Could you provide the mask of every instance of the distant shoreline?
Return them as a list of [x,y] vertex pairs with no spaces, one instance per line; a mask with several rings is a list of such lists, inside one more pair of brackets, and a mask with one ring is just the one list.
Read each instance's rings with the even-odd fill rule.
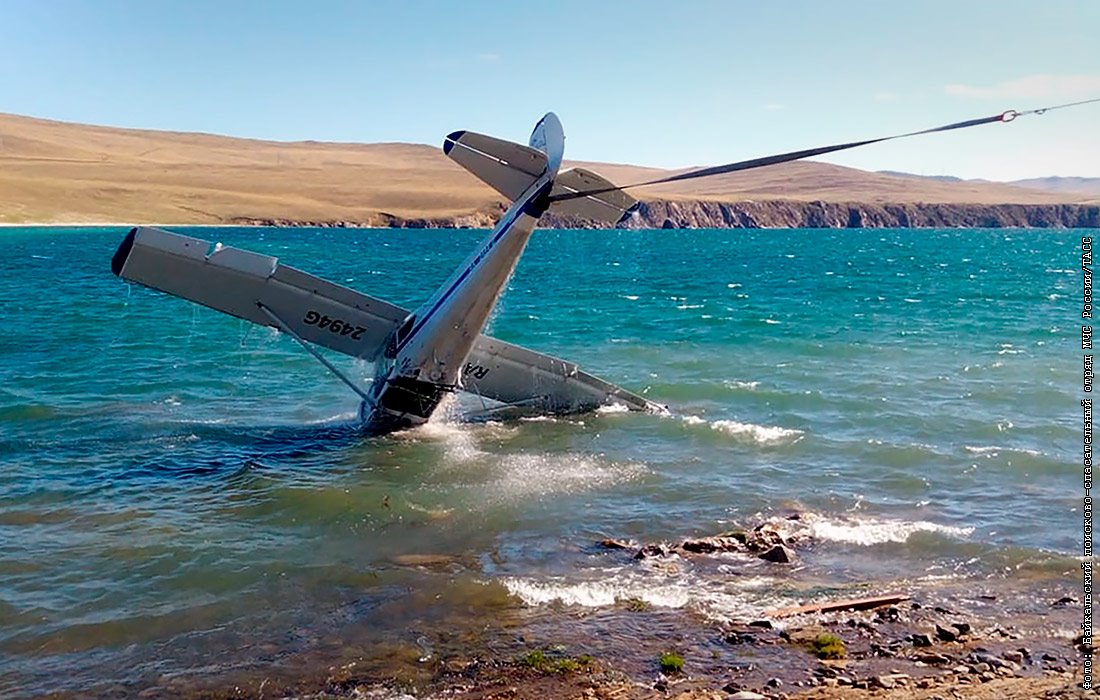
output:
[[[722,202],[711,201],[643,200],[633,217],[620,224],[618,228],[645,229],[855,229],[878,228],[1100,228],[1100,204],[1073,203],[1035,204],[870,203],[778,200]],[[146,223],[138,215],[130,222],[88,222],[0,223],[0,227],[128,227],[136,225],[224,228],[251,227],[366,228],[491,228],[500,216],[500,209],[455,216],[407,217],[375,212],[360,219],[302,219],[273,216],[242,216],[219,222],[183,221],[172,223]],[[540,221],[541,228],[612,228],[588,221],[565,218],[548,213]]]

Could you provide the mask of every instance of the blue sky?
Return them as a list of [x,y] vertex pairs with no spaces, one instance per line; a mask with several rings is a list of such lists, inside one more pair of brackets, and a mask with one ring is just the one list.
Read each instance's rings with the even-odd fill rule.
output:
[[[461,127],[522,141],[542,112],[555,110],[565,125],[568,157],[671,167],[714,164],[789,150],[916,129],[972,117],[1100,96],[1100,1],[1038,1],[804,2],[475,2],[280,2],[0,0],[0,111],[62,120],[284,140],[393,141],[439,144],[443,135]],[[1045,175],[1100,176],[1100,104],[969,130],[874,146],[821,160],[857,167],[1004,180]]]

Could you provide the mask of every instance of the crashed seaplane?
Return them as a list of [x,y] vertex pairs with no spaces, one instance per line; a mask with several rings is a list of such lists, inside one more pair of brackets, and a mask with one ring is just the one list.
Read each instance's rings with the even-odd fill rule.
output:
[[[637,412],[660,408],[641,397],[580,370],[577,365],[481,334],[540,217],[547,211],[615,224],[636,202],[597,174],[578,168],[560,171],[565,139],[559,119],[550,112],[536,126],[526,146],[467,131],[450,133],[443,146],[445,154],[513,202],[489,235],[422,306],[410,311],[280,264],[276,258],[144,226],[130,231],[112,258],[112,271],[120,277],[283,332],[291,336],[362,397],[360,416],[366,433],[380,434],[412,427],[426,422],[444,398],[460,389],[500,403],[499,408],[528,413],[576,414],[615,402]],[[313,348],[310,343],[377,364],[374,380],[367,389],[360,388]],[[553,199],[557,195],[604,189],[593,196]]]
[[[664,411],[663,407],[578,369],[577,365],[481,334],[540,217],[547,212],[607,223],[618,223],[637,203],[623,189],[713,176],[788,162],[891,140],[994,123],[1006,123],[1021,117],[1100,101],[1096,99],[1025,111],[1011,111],[918,131],[791,152],[684,172],[648,181],[619,186],[579,167],[560,172],[565,139],[559,119],[551,112],[538,122],[526,146],[467,131],[452,132],[444,141],[444,153],[513,202],[491,233],[423,305],[410,311],[280,264],[276,258],[147,227],[132,228],[114,255],[111,266],[117,276],[283,332],[291,336],[362,398],[360,416],[365,433],[382,434],[425,424],[446,396],[462,390],[498,402],[497,409],[514,413],[576,414],[614,403],[635,411]],[[373,383],[363,390],[312,346],[317,345],[377,364]]]

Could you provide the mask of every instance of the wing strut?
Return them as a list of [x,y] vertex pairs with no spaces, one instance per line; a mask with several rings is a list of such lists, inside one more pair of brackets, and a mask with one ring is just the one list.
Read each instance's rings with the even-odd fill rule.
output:
[[550,197],[551,202],[572,200],[637,187],[675,182],[713,176],[784,163],[885,141],[1000,122],[1006,124],[1021,116],[1040,115],[1052,110],[1073,107],[1086,104],[1100,102],[1100,97],[1076,102],[1023,111],[1010,110],[991,116],[972,119],[912,132],[785,153],[699,169],[653,180],[620,186],[611,186],[557,194]]
[[295,332],[277,315],[269,308],[260,302],[256,302],[258,308],[282,331],[289,335],[331,372],[364,400],[368,400],[368,394]]

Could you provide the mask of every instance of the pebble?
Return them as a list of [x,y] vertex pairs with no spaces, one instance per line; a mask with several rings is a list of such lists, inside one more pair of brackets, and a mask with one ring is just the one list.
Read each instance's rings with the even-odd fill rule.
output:
[[1025,657],[1021,651],[1008,651],[1001,655],[1007,661],[1017,664],[1023,664]]
[[932,646],[932,640],[930,636],[922,633],[912,635],[912,642],[915,647],[927,647]]
[[766,700],[766,696],[750,691],[740,691],[729,696],[729,700]]
[[964,622],[955,622],[950,625],[955,628],[960,636],[970,634],[972,630],[971,624]]
[[980,674],[979,677],[982,682],[988,682],[996,679],[996,675],[990,671],[985,671]]
[[776,688],[780,687],[784,683],[780,678],[775,677],[768,680],[765,684],[767,687]]
[[957,640],[958,635],[954,632],[943,627],[937,624],[935,630],[937,638],[946,642],[953,642]]
[[919,661],[928,664],[943,664],[947,663],[951,660],[944,655],[933,653],[923,653],[914,657]]
[[874,682],[879,687],[887,689],[892,689],[899,685],[906,685],[911,677],[907,674],[901,673],[892,673],[875,677]]

